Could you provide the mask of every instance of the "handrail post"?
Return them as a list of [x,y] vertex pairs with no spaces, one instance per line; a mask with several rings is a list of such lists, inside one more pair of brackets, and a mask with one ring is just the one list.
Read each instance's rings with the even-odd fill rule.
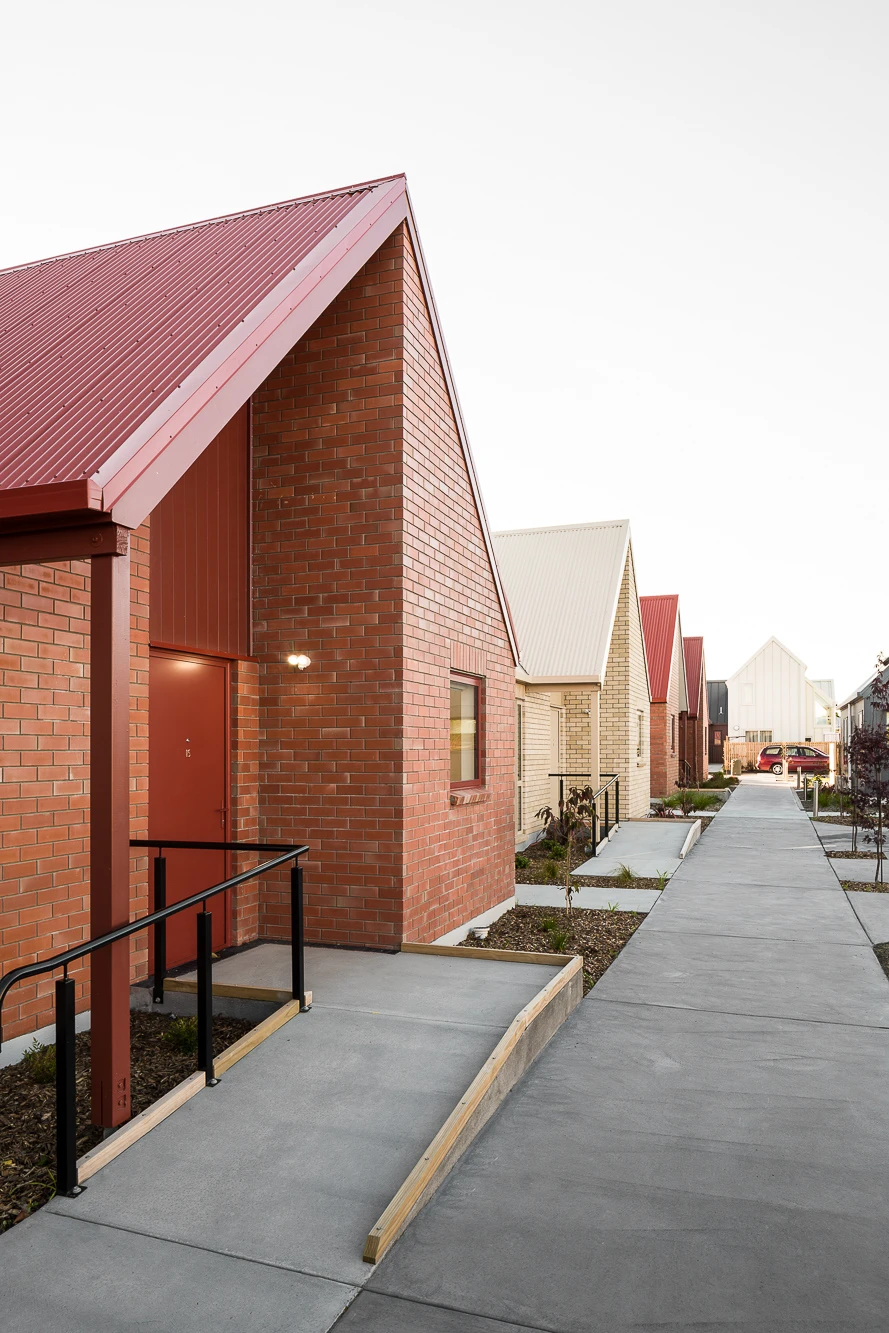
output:
[[605,798],[605,831],[604,835],[606,839],[609,837],[609,831],[610,827],[609,820],[609,792],[607,786],[604,794]]
[[595,800],[592,804],[592,856],[597,857],[598,833],[598,814]]
[[214,1074],[213,1044],[212,977],[212,913],[203,911],[197,914],[197,971],[198,1069],[204,1072],[206,1086],[213,1086],[218,1082]]
[[81,1192],[78,1183],[76,1140],[75,1023],[75,982],[66,976],[55,983],[55,1008],[56,1106],[56,1191],[58,1195],[71,1197]]
[[[153,930],[154,938],[154,969],[153,1004],[164,1004],[164,985],[166,970],[166,918],[155,923]],[[166,859],[159,848],[155,858],[153,876],[154,899],[152,911],[156,912],[166,908]]]
[[620,788],[619,777],[615,777],[615,824],[619,826],[620,820]]
[[305,985],[304,934],[304,902],[303,871],[298,862],[291,867],[291,929],[292,997],[299,1000],[301,1013],[307,1010]]

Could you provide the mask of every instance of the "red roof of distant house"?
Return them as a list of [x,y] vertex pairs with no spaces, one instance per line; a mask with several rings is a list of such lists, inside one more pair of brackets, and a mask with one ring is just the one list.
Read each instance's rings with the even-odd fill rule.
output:
[[[350,253],[355,271],[366,258],[360,243],[370,231],[378,248],[380,227],[388,235],[407,214],[405,178],[398,176],[217,218],[0,271],[0,490],[75,482],[85,497],[91,483],[106,495],[90,503],[109,510],[132,483],[244,365],[256,349],[275,342],[278,360],[297,340],[289,323],[286,345],[277,350],[276,333],[298,307],[305,307],[308,329],[332,298],[324,282]],[[28,501],[24,492],[9,501],[20,510]],[[44,507],[39,493],[29,511]],[[350,277],[338,279],[335,295]],[[227,420],[240,403],[227,407]],[[316,310],[316,292],[325,302]]]
[[688,695],[688,709],[690,717],[698,717],[701,699],[703,659],[703,636],[684,637],[683,643],[686,671]]
[[668,697],[679,600],[677,595],[640,596],[640,604],[646,653],[648,664],[652,702],[665,702]]

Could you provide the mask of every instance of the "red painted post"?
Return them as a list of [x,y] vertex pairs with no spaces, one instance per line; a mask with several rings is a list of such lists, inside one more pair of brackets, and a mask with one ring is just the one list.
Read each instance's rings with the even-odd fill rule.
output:
[[[128,552],[118,555],[94,557],[91,562],[90,807],[90,925],[92,938],[129,921],[129,742],[130,564]],[[91,956],[92,1121],[105,1128],[113,1128],[130,1118],[129,940],[123,940]]]

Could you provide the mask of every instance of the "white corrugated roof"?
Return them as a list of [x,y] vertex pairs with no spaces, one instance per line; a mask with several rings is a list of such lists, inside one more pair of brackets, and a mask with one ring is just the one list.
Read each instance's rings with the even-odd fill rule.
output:
[[603,680],[630,538],[629,520],[606,522],[495,533],[493,537],[497,561],[516,628],[521,665],[533,680]]

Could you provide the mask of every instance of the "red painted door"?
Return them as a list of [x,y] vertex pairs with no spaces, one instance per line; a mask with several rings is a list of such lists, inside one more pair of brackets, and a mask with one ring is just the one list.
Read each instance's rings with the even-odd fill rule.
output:
[[[149,836],[174,840],[225,841],[227,837],[228,791],[228,663],[186,654],[151,652],[150,663],[149,712]],[[167,863],[167,901],[168,905],[225,879],[227,860],[223,851],[166,850]],[[196,955],[196,908],[170,917],[167,929],[167,965],[171,968],[193,960]],[[207,907],[213,914],[213,946],[216,951],[229,945],[230,909],[228,893],[211,900]]]

